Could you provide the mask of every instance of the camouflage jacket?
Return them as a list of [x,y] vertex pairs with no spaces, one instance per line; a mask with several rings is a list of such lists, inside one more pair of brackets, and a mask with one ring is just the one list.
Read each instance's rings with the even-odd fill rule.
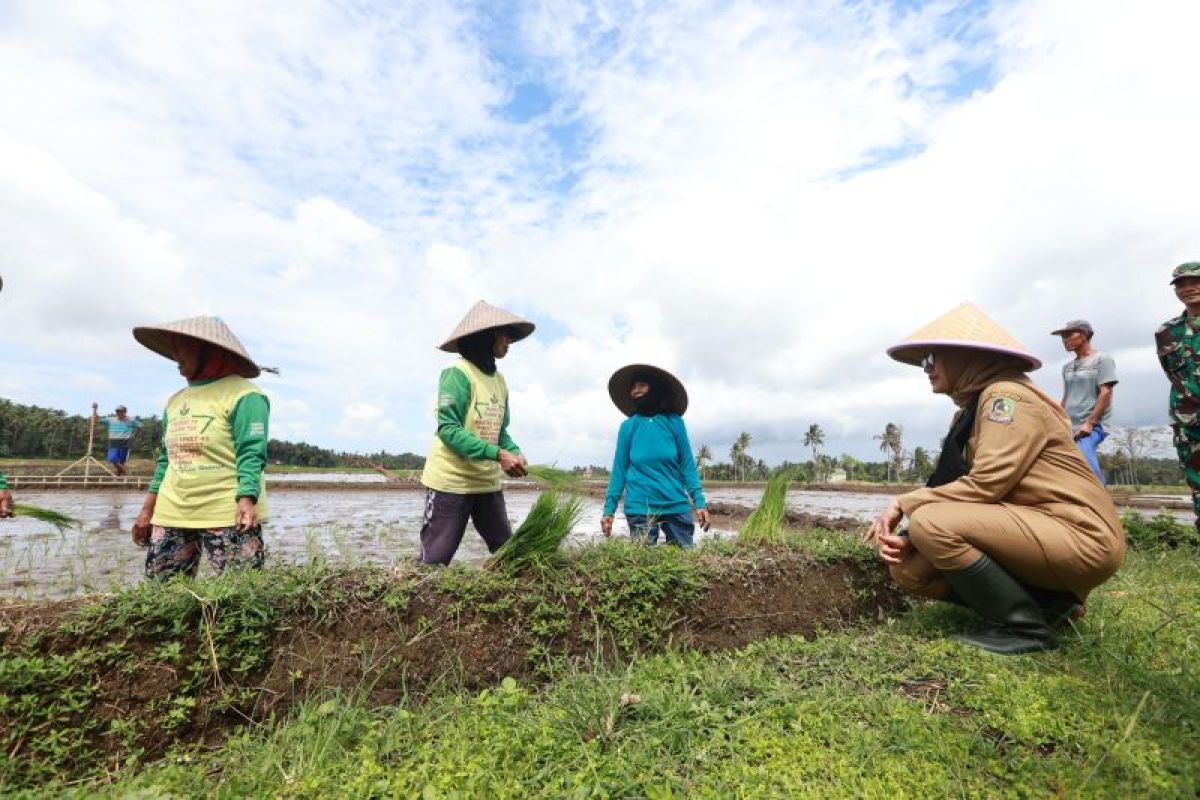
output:
[[1155,333],[1157,352],[1162,367],[1171,384],[1169,403],[1169,413],[1173,423],[1188,427],[1200,426],[1200,318],[1189,318],[1185,313],[1162,324]]

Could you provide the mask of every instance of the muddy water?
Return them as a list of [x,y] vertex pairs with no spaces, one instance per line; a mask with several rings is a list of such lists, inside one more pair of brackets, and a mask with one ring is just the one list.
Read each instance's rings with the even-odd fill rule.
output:
[[[19,502],[60,510],[83,520],[82,529],[59,532],[41,523],[25,519],[0,520],[0,597],[57,598],[104,590],[140,580],[145,552],[130,543],[128,530],[145,496],[139,492],[25,492],[19,493]],[[318,556],[340,563],[393,564],[415,560],[424,501],[424,492],[364,489],[274,491],[270,496],[271,520],[263,529],[271,561],[304,562]],[[794,491],[788,494],[788,506],[807,513],[868,520],[889,502],[885,495],[842,492]],[[568,540],[573,545],[597,539],[603,500],[585,496],[583,517]],[[714,489],[709,499],[755,507],[761,498],[761,489]],[[534,491],[506,491],[509,516],[515,524],[524,518],[537,495]],[[470,525],[456,559],[468,562],[483,560],[488,552]],[[707,535],[697,530],[697,538],[733,535],[733,531],[715,529]],[[624,519],[618,516],[616,534],[628,535]]]

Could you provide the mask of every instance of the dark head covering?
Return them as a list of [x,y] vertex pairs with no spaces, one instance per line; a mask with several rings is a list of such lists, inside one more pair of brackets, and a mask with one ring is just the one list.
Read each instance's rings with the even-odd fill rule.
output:
[[[671,373],[661,368],[645,364],[630,364],[614,372],[607,385],[610,397],[619,410],[628,417],[636,413],[648,416],[663,412],[684,415],[688,406],[688,396],[683,384]],[[650,385],[650,390],[639,405],[630,395],[631,386],[638,381],[644,381]]]
[[458,352],[469,362],[486,374],[491,375],[495,373],[497,368],[494,347],[497,334],[506,329],[502,328],[488,328],[463,337],[457,340]]

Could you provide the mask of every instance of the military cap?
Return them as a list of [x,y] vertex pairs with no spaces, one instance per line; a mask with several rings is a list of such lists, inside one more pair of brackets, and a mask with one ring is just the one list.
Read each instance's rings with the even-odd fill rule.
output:
[[1200,261],[1182,263],[1173,270],[1171,284],[1173,284],[1182,278],[1189,277],[1200,277]]

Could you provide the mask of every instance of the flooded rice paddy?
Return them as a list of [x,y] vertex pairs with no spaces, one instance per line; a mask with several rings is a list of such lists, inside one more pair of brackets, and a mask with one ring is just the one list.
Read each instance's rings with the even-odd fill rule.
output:
[[[142,492],[83,491],[21,492],[19,502],[58,510],[81,519],[83,527],[61,532],[40,522],[21,518],[0,521],[0,597],[19,599],[63,598],[112,589],[141,579],[145,551],[131,544],[129,530],[145,496]],[[275,491],[269,494],[270,518],[263,531],[271,561],[301,563],[320,557],[335,563],[391,565],[416,559],[425,492],[365,489]],[[810,513],[868,519],[888,501],[879,495],[798,491],[789,493],[789,506]],[[600,538],[601,498],[583,497],[583,516],[567,543],[575,545]],[[709,499],[754,507],[761,497],[761,489],[718,489],[709,493]],[[509,515],[515,526],[524,518],[537,495],[535,491],[505,491]],[[469,525],[456,561],[480,562],[488,555],[482,541]],[[697,539],[734,535],[734,531],[715,528],[707,534],[697,531]],[[618,514],[614,535],[628,535],[624,519]]]

